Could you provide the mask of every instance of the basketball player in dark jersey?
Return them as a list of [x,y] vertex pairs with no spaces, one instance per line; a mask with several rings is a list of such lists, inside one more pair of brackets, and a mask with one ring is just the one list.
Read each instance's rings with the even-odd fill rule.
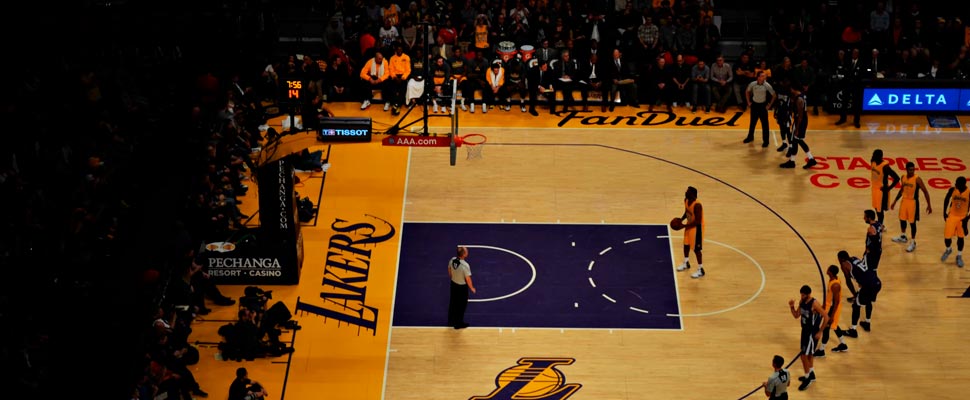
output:
[[807,102],[805,96],[797,86],[792,85],[789,90],[790,91],[789,104],[791,116],[791,133],[789,134],[790,144],[787,154],[788,161],[780,165],[781,168],[794,168],[795,164],[795,157],[800,146],[805,152],[808,158],[808,160],[802,169],[809,169],[817,164],[805,140],[807,132],[808,123]]
[[865,251],[863,256],[869,268],[877,270],[881,259],[882,247],[882,237],[885,227],[882,222],[877,220],[876,213],[872,210],[864,210],[864,220],[868,225],[865,243]]
[[[852,303],[852,324],[849,330],[844,332],[847,336],[855,338],[859,336],[855,327],[858,325],[862,306],[866,306],[866,320],[861,323],[866,332],[870,330],[870,324],[873,305],[881,288],[881,281],[876,270],[869,267],[864,259],[850,256],[847,251],[843,250],[837,254],[843,273],[846,277],[845,282],[854,296],[849,299]],[[860,286],[857,292],[853,280]]]
[[775,119],[779,126],[779,131],[782,143],[776,150],[780,152],[786,151],[789,147],[791,131],[791,105],[788,93],[779,93],[773,109]]
[[806,375],[799,377],[801,383],[798,389],[802,391],[806,390],[810,384],[816,380],[813,365],[813,360],[815,352],[822,335],[821,327],[828,325],[829,317],[823,308],[822,304],[811,296],[812,290],[809,285],[803,285],[800,290],[800,300],[796,309],[794,299],[789,301],[790,311],[795,319],[800,319],[801,328],[800,351],[799,355]]

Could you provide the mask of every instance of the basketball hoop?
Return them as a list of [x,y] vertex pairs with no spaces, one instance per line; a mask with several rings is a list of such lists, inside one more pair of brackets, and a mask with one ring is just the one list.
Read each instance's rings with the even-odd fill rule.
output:
[[478,159],[482,158],[483,148],[487,141],[487,136],[480,134],[469,134],[461,137],[461,141],[464,147],[466,147],[467,153],[466,159]]

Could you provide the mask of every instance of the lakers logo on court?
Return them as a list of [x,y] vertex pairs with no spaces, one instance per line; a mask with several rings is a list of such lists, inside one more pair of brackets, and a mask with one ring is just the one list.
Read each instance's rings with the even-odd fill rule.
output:
[[559,365],[570,365],[575,362],[575,358],[553,358],[525,357],[518,360],[517,365],[502,371],[496,378],[496,389],[487,396],[474,396],[469,400],[510,400],[523,399],[560,400],[569,398],[583,386],[581,384],[573,383],[565,383],[565,375],[555,367]]

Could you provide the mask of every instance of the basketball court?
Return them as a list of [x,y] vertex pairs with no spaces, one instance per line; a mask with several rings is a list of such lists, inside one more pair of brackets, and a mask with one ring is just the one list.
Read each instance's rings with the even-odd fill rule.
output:
[[[203,358],[193,371],[211,398],[224,399],[236,368],[244,365],[275,399],[715,399],[764,398],[760,386],[770,373],[773,354],[793,361],[798,351],[800,327],[787,308],[805,283],[822,299],[825,271],[840,250],[862,255],[866,227],[861,215],[870,205],[868,158],[879,147],[901,172],[906,161],[914,161],[930,192],[934,213],[922,214],[914,253],[888,239],[901,233],[896,211],[887,211],[880,276],[884,285],[873,312],[872,331],[846,340],[850,352],[832,353],[814,363],[818,380],[797,398],[964,399],[970,362],[964,355],[970,316],[970,272],[942,261],[943,196],[956,177],[970,175],[970,120],[951,128],[931,128],[925,116],[864,116],[862,129],[834,125],[837,116],[812,116],[807,140],[819,164],[811,169],[782,169],[775,123],[769,147],[740,143],[747,131],[748,114],[692,113],[681,106],[673,114],[621,107],[604,114],[596,106],[591,111],[532,117],[517,110],[460,115],[459,135],[477,134],[459,149],[453,166],[447,147],[382,146],[379,135],[372,143],[319,145],[331,167],[326,173],[302,173],[298,191],[320,205],[319,216],[302,228],[305,257],[299,286],[265,287],[292,309],[303,329],[284,333],[297,350],[288,357],[242,362],[219,360],[217,328],[234,318],[236,307],[218,307],[192,328]],[[683,273],[674,269],[683,260],[681,232],[668,229],[670,218],[682,215],[686,187],[697,187],[706,219],[703,279],[690,279],[695,267]],[[459,244],[467,247],[476,288],[465,317],[472,327],[460,331],[446,326],[448,283],[445,266]],[[375,105],[363,112],[356,103],[334,104],[336,115],[373,117],[377,132],[397,121]],[[448,119],[433,119],[431,132],[448,133]],[[223,292],[238,298],[243,286],[225,286]],[[848,328],[851,311],[845,306],[841,326]],[[798,361],[789,367],[795,377],[804,373]],[[243,206],[255,208],[256,199],[246,199]],[[838,344],[833,334],[827,350]]]

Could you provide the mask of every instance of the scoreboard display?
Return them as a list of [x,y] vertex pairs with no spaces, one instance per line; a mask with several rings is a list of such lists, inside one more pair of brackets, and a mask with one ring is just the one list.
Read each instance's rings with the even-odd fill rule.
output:
[[282,82],[282,90],[281,101],[290,104],[297,104],[301,103],[302,97],[304,95],[303,90],[305,86],[305,81],[298,79],[284,79]]

